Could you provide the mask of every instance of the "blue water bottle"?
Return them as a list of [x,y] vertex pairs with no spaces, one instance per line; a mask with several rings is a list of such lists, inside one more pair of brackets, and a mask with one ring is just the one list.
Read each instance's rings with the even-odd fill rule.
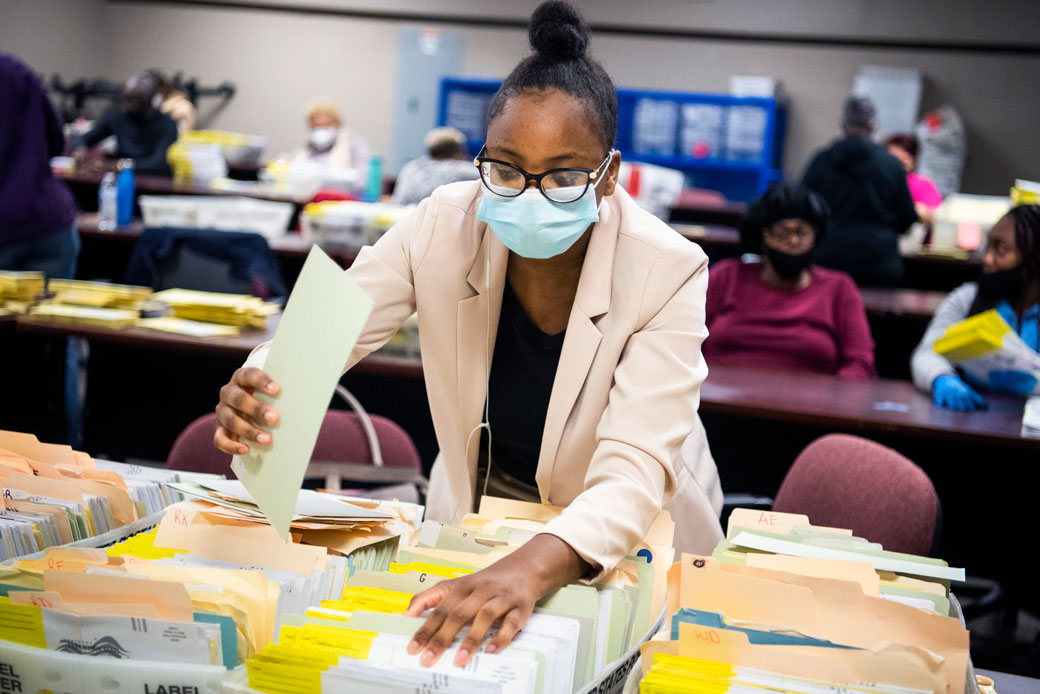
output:
[[381,158],[377,156],[372,156],[369,161],[367,185],[363,198],[365,202],[378,202],[382,194],[382,177],[381,173],[382,165]]
[[121,159],[119,163],[119,173],[116,186],[117,218],[117,225],[121,227],[127,225],[132,221],[134,202],[135,184],[133,159]]

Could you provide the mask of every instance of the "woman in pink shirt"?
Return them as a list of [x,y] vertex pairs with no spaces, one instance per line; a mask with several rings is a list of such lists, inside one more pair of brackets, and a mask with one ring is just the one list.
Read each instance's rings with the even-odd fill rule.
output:
[[873,342],[861,296],[852,279],[844,273],[812,265],[813,249],[825,232],[828,207],[819,195],[799,186],[775,184],[751,206],[741,224],[742,242],[748,251],[762,253],[761,258],[748,263],[741,259],[722,260],[710,268],[706,304],[708,335],[702,349],[708,365],[724,364],[828,373],[851,379],[870,379],[875,377]]
[[907,183],[919,217],[924,224],[931,225],[935,209],[942,203],[942,196],[934,182],[930,179],[916,172],[919,147],[918,139],[912,134],[895,134],[888,137],[885,141],[885,146],[889,154],[899,160],[907,172]]

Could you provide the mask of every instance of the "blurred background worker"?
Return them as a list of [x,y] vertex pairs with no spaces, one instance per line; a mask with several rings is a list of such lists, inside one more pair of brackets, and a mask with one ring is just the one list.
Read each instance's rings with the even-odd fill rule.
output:
[[459,181],[474,180],[480,176],[466,149],[465,135],[454,127],[439,127],[428,132],[424,139],[427,155],[410,161],[403,165],[398,175],[393,194],[393,202],[399,204],[415,204],[430,196],[437,187]]
[[762,257],[752,263],[736,258],[724,259],[711,267],[706,302],[708,337],[702,348],[709,367],[717,364],[835,374],[844,379],[861,380],[875,378],[874,345],[863,301],[853,281],[846,274],[813,265],[814,250],[826,237],[829,210],[819,195],[802,187],[777,183],[751,205],[740,226],[743,248]]
[[76,205],[65,184],[55,179],[48,160],[62,153],[65,145],[61,124],[40,82],[30,68],[13,56],[0,52],[0,154],[3,170],[0,176],[0,270],[42,270],[48,277],[72,278],[75,274],[80,241],[75,225]]
[[176,122],[179,133],[195,129],[197,114],[196,109],[186,94],[178,88],[175,83],[159,70],[154,68],[144,71],[156,81],[156,94],[152,105],[162,113],[167,115]]
[[934,352],[934,344],[950,327],[969,317],[993,308],[1032,350],[1040,352],[1038,321],[1040,317],[1040,205],[1023,205],[1013,209],[990,230],[983,259],[983,271],[977,282],[966,283],[950,293],[936,312],[912,358],[912,372],[915,385],[923,392],[932,392],[935,405],[960,412],[987,408],[987,401],[976,391],[981,389],[1017,395],[1035,394],[1038,385],[1036,377],[1023,371],[1002,369],[990,371],[985,381],[958,370],[944,357]]
[[178,132],[177,126],[172,118],[156,110],[154,102],[158,93],[158,86],[155,76],[147,72],[142,72],[131,77],[124,86],[122,108],[109,111],[94,126],[91,130],[74,141],[76,159],[82,161],[88,157],[87,149],[97,144],[107,137],[116,136],[115,156],[120,159],[128,158],[133,160],[137,174],[167,176],[172,174],[167,158],[167,150],[177,140]]
[[819,265],[848,273],[860,285],[894,285],[903,277],[903,264],[897,240],[918,218],[906,181],[906,173],[902,166],[880,146],[871,140],[875,128],[876,108],[868,97],[854,96],[846,100],[841,123],[843,137],[815,155],[803,177],[803,185],[821,194],[832,211],[828,235],[817,249],[816,261]]
[[906,171],[908,188],[910,192],[919,218],[925,225],[931,225],[935,210],[942,202],[942,196],[935,183],[929,178],[917,172],[919,142],[916,136],[908,133],[900,133],[889,136],[885,141],[885,146],[888,153],[900,161]]
[[331,167],[356,171],[360,177],[366,176],[370,152],[370,147],[364,138],[344,126],[339,108],[329,101],[320,100],[312,103],[307,110],[306,119],[308,134],[306,144],[293,153],[292,164],[302,163],[325,164]]

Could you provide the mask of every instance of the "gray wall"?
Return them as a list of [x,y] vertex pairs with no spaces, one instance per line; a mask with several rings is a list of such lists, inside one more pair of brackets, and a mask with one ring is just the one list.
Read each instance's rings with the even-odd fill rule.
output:
[[[213,126],[269,136],[271,155],[294,148],[304,135],[302,112],[308,99],[323,95],[341,103],[347,123],[366,137],[377,151],[388,152],[391,140],[397,29],[425,25],[379,19],[127,1],[83,0],[0,0],[0,49],[18,53],[40,71],[122,77],[149,65],[188,73],[210,84],[229,78],[240,92],[223,112],[202,114]],[[839,108],[859,64],[915,67],[925,74],[924,108],[950,101],[958,107],[969,129],[969,160],[963,187],[968,192],[1005,193],[1015,177],[1040,179],[1040,120],[1035,103],[1040,91],[1040,56],[959,51],[766,43],[750,40],[667,38],[604,33],[594,37],[593,48],[620,86],[689,90],[726,91],[730,74],[772,74],[782,79],[791,98],[785,164],[788,177],[799,175],[812,152],[834,136]],[[592,23],[781,36],[849,37],[855,39],[1038,45],[1034,0],[757,0],[717,0],[705,4],[686,0],[579,0]],[[502,78],[527,48],[524,29],[428,24],[462,31],[464,74]],[[436,0],[436,13],[443,17],[497,17],[516,21],[527,16],[537,1]],[[384,13],[430,13],[430,0],[298,0],[301,5]]]

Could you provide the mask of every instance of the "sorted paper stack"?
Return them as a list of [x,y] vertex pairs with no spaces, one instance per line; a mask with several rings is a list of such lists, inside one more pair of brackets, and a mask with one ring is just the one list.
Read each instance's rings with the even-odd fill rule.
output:
[[1017,179],[1011,190],[1010,195],[1013,205],[1040,204],[1040,182]]
[[267,325],[267,317],[278,313],[281,309],[275,304],[267,303],[254,296],[216,293],[179,289],[169,289],[155,294],[154,298],[168,304],[174,316],[182,319],[242,327],[265,329]]
[[853,536],[849,530],[811,526],[806,516],[738,509],[730,517],[728,532],[711,557],[684,555],[668,574],[668,628],[642,648],[643,677],[639,692],[646,694],[759,689],[796,694],[825,691],[958,693],[964,690],[969,670],[968,633],[959,618],[951,615],[950,580],[964,580],[964,570],[949,567],[941,560],[885,551],[878,544]]
[[463,669],[452,664],[460,641],[451,646],[432,668],[421,667],[418,656],[407,655],[407,644],[424,619],[403,616],[413,596],[441,581],[476,572],[513,551],[544,528],[544,524],[562,511],[556,507],[484,497],[478,514],[468,515],[459,527],[426,521],[411,546],[401,548],[387,571],[356,570],[348,577],[342,596],[296,614],[284,614],[278,640],[247,662],[248,687],[240,690],[271,694],[287,692],[389,691],[394,692],[566,693],[580,691],[607,691],[605,682],[621,683],[635,659],[638,646],[656,630],[666,593],[666,572],[672,561],[671,537],[675,527],[666,513],[661,515],[644,542],[597,585],[571,584],[542,599],[519,635],[502,652],[491,654],[482,647],[470,665]]
[[47,302],[29,308],[29,315],[36,319],[41,320],[73,324],[119,329],[133,327],[138,319],[138,312],[134,310],[103,308],[93,308],[81,306],[67,305]]
[[46,282],[44,273],[32,271],[21,272],[13,271],[0,271],[0,301],[28,302],[43,294]]
[[[161,513],[165,507],[180,499],[165,489],[163,481],[136,474],[137,467],[97,461],[67,446],[45,444],[28,434],[0,430],[0,485],[3,497],[0,501],[0,561],[31,554],[59,545],[93,540],[102,541],[110,535],[116,540],[121,529],[134,527],[148,517]],[[178,474],[162,471],[175,480]]]
[[[410,535],[421,523],[422,507],[415,504],[358,499],[306,490],[299,490],[294,515],[290,525],[293,540],[302,544],[322,547],[335,554],[352,556],[356,567],[383,571],[389,565],[396,553],[400,535]],[[168,486],[193,500],[173,508],[174,512],[188,517],[203,530],[220,524],[240,524],[271,527],[240,480],[207,479],[194,482],[169,484]],[[186,549],[172,535],[161,533],[159,539],[161,546],[177,549]]]
[[103,282],[51,279],[48,283],[48,292],[53,295],[53,300],[61,304],[105,308],[137,310],[140,304],[149,300],[153,291],[147,287],[114,284]]
[[[231,484],[218,493],[221,503],[184,502],[168,509],[156,530],[136,535],[105,550],[50,548],[41,559],[20,560],[0,570],[0,662],[20,675],[22,691],[217,691],[229,671],[252,657],[273,640],[283,619],[329,600],[342,600],[345,578],[356,569],[355,556],[343,556],[322,546],[283,542],[271,526],[254,518]],[[369,502],[378,508],[359,508],[331,495],[319,500],[302,493],[300,504],[333,527],[350,519],[391,524],[410,532],[421,521],[422,507],[394,502]],[[141,470],[141,477],[166,472]],[[108,463],[128,473],[132,467]]]

